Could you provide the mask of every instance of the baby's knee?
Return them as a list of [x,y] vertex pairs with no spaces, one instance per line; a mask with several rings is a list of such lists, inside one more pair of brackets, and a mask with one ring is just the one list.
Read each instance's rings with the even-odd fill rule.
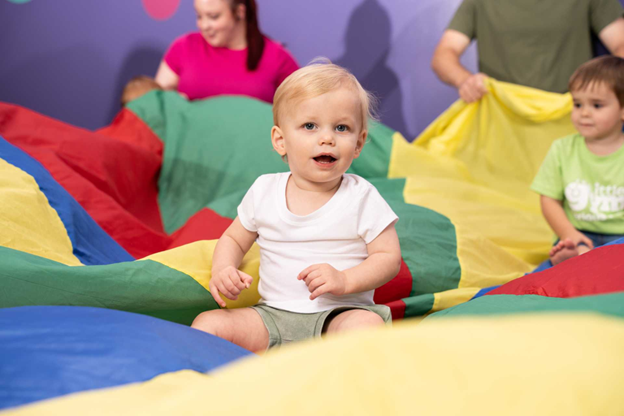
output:
[[195,318],[190,327],[209,333],[220,337],[224,330],[226,317],[223,310],[210,310],[212,311],[207,311],[200,314]]
[[365,327],[380,326],[385,324],[385,323],[381,316],[373,312],[369,311],[363,311],[358,317],[360,326]]
[[370,311],[358,309],[354,309],[343,313],[337,316],[330,324],[328,328],[328,332],[338,332],[356,329],[380,326],[385,324],[384,320],[377,314]]

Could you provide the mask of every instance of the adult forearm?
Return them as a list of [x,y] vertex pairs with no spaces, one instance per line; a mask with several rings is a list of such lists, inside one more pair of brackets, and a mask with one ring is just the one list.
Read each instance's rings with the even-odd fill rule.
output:
[[624,58],[624,43],[620,45],[619,46],[619,47],[614,48],[614,50],[612,52],[613,55],[622,58]]
[[432,60],[432,68],[441,81],[457,88],[468,78],[473,74],[465,68],[461,63],[456,53],[450,50],[438,50],[435,54]]
[[624,18],[620,17],[602,29],[598,35],[599,38],[609,51],[614,55],[624,58]]
[[165,90],[177,90],[179,82],[179,77],[167,64],[164,60],[162,60],[155,76],[155,81]]
[[376,289],[394,278],[399,272],[401,264],[401,258],[400,254],[392,253],[376,253],[371,255],[363,262],[357,266],[344,271],[346,278],[346,287],[345,294],[358,293]]

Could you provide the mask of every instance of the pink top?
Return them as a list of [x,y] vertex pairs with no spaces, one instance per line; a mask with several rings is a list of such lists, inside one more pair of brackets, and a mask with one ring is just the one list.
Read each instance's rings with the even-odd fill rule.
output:
[[297,63],[287,50],[278,43],[265,37],[265,47],[258,66],[255,71],[248,71],[246,66],[247,54],[247,49],[236,50],[220,47],[212,47],[202,36],[199,32],[187,34],[176,39],[164,56],[164,60],[167,64],[179,77],[178,91],[187,95],[189,99],[200,99],[218,95],[246,95],[271,103],[276,89],[286,77],[299,68]]

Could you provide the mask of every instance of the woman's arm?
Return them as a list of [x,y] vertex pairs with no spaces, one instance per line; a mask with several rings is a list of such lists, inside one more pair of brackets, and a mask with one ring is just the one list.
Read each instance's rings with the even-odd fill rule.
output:
[[155,77],[155,81],[165,90],[177,90],[179,81],[179,77],[167,64],[163,59],[160,64],[157,72]]

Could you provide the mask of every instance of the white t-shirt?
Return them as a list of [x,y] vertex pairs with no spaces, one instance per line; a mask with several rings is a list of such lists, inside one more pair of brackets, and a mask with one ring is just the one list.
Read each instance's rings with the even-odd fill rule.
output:
[[263,303],[276,308],[301,313],[312,313],[328,310],[340,306],[361,306],[372,305],[374,290],[341,296],[326,294],[313,300],[309,299],[310,293],[304,281],[296,280],[299,273],[309,266],[315,264],[326,263],[341,271],[358,265],[368,257],[366,245],[372,241],[388,226],[399,219],[373,185],[357,175],[345,174],[338,190],[326,204],[309,215],[298,216],[288,210],[286,202],[286,186],[291,172],[261,175],[248,191],[238,208],[238,217],[244,228],[258,234],[257,242],[260,247],[260,272],[259,292]]

